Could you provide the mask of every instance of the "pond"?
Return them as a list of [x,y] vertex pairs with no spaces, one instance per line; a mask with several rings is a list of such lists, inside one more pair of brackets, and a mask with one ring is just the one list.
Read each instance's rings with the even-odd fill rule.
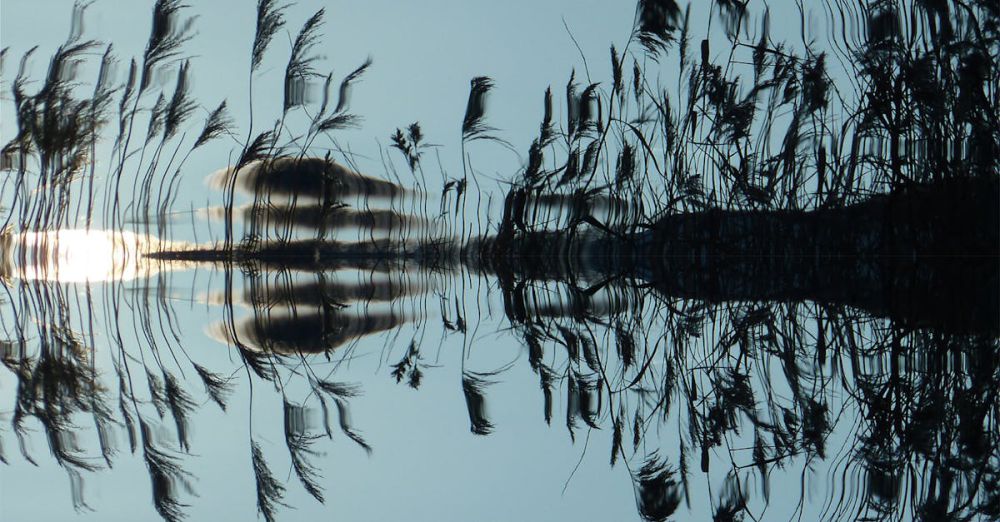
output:
[[1000,515],[1000,181],[999,77],[1000,13],[986,4],[877,2],[757,5],[723,1],[687,6],[670,1],[507,3],[500,5],[297,2],[74,4],[5,0],[3,18],[0,303],[0,512],[4,520],[375,520],[785,520],[994,519]]

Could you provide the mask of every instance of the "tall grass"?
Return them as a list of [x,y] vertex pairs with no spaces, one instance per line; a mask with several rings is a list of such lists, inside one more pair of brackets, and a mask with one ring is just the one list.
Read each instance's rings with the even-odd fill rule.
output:
[[[430,313],[424,300],[403,313],[392,304],[431,291],[433,275],[460,265],[497,283],[509,327],[521,339],[539,384],[540,421],[561,423],[573,442],[583,433],[608,439],[611,466],[628,466],[640,516],[661,521],[690,506],[695,473],[723,479],[709,502],[717,519],[762,515],[771,501],[769,477],[785,466],[805,469],[821,462],[866,479],[821,506],[830,518],[997,517],[997,344],[995,333],[949,334],[880,318],[844,303],[682,298],[634,253],[666,217],[731,212],[839,211],[931,183],[998,179],[1000,14],[987,2],[826,2],[831,21],[846,28],[860,19],[856,37],[837,37],[827,51],[771,40],[766,10],[755,35],[750,4],[719,0],[712,4],[724,36],[706,35],[694,53],[690,11],[669,0],[641,0],[624,46],[610,48],[610,81],[582,83],[573,72],[562,90],[543,92],[538,136],[502,198],[502,216],[474,231],[467,221],[470,192],[480,216],[483,195],[467,144],[510,146],[488,122],[487,98],[495,83],[486,76],[472,78],[459,138],[463,177],[429,180],[425,168],[431,146],[416,122],[389,137],[413,180],[403,182],[391,157],[383,158],[386,180],[364,175],[348,150],[320,156],[314,142],[362,122],[350,105],[350,93],[373,63],[369,58],[342,78],[333,103],[334,73],[322,74],[316,55],[325,11],[307,18],[291,42],[283,77],[282,106],[273,126],[255,128],[254,83],[274,38],[286,24],[286,5],[260,0],[249,58],[247,131],[232,165],[220,172],[224,242],[155,256],[223,262],[225,319],[212,331],[235,350],[251,394],[272,391],[282,399],[284,448],[298,483],[318,502],[326,501],[316,445],[337,431],[367,453],[373,448],[351,420],[350,407],[360,388],[318,374],[310,361],[355,350],[361,341],[413,322],[422,331]],[[160,276],[157,293],[147,288],[128,298],[119,280],[102,289],[106,323],[94,325],[92,288],[84,284],[85,304],[71,286],[25,281],[6,288],[14,321],[4,324],[3,363],[17,381],[11,426],[24,460],[37,461],[27,444],[30,421],[39,425],[52,456],[76,483],[123,452],[109,435],[120,425],[149,472],[154,507],[165,520],[180,520],[194,485],[182,465],[192,448],[188,425],[203,401],[226,411],[237,377],[209,369],[187,350]],[[18,133],[1,150],[12,198],[0,246],[11,244],[10,226],[38,232],[94,223],[99,191],[94,157],[104,128],[116,122],[103,200],[104,226],[167,235],[185,164],[196,150],[239,129],[224,100],[189,134],[198,107],[190,92],[190,66],[183,48],[194,29],[180,2],[161,0],[156,3],[143,57],[130,61],[125,81],[115,84],[113,49],[82,37],[83,4],[75,9],[73,27],[36,91],[29,93],[28,51],[10,87]],[[442,331],[462,337],[462,369],[453,381],[465,400],[471,433],[486,436],[499,427],[488,411],[490,387],[504,372],[466,369],[474,326],[466,324],[466,271],[441,299]],[[289,488],[269,462],[276,457],[250,423],[247,440],[259,514],[275,519]],[[417,390],[428,377],[421,333],[407,342],[386,376]],[[113,377],[102,383],[91,359],[102,327],[115,353]],[[74,74],[80,62],[103,49],[97,75],[86,91]],[[100,456],[85,454],[74,440],[84,420],[98,432]],[[356,269],[371,277],[357,284],[334,281],[336,269]],[[677,87],[662,85],[658,67],[676,59]],[[151,80],[164,68],[177,72],[168,93]],[[173,426],[172,441],[151,436],[161,420]],[[351,225],[361,230],[356,241],[328,237]],[[830,445],[845,434],[860,441],[854,450]],[[851,72],[848,85],[834,79],[833,63]],[[409,262],[426,270],[420,282],[407,279]],[[238,321],[233,309],[247,304],[252,317]],[[237,204],[238,189],[250,191],[252,203]],[[236,290],[237,272],[247,284],[242,298]],[[323,93],[317,111],[309,93]],[[429,199],[440,189],[437,213]]]
[[[642,52],[620,53],[612,46],[609,91],[590,84],[580,95],[574,74],[566,85],[565,120],[560,139],[554,139],[551,90],[546,92],[541,132],[528,151],[527,165],[514,179],[500,227],[501,235],[561,228],[566,223],[547,219],[551,208],[539,208],[532,200],[552,194],[583,193],[575,208],[594,220],[570,219],[569,230],[583,227],[628,230],[651,225],[665,215],[710,210],[806,210],[840,208],[866,200],[872,195],[899,191],[920,184],[957,178],[995,179],[1000,170],[994,152],[1000,141],[996,121],[998,88],[996,12],[982,5],[941,7],[878,1],[861,5],[861,39],[834,38],[832,53],[771,41],[768,12],[760,13],[761,28],[755,40],[750,33],[751,11],[742,3],[717,2],[716,13],[724,23],[728,46],[720,63],[711,45],[719,40],[710,34],[701,42],[701,55],[691,56],[689,16],[674,2],[639,2],[630,44],[637,42]],[[657,70],[647,59],[662,62],[674,52],[681,72],[676,93],[658,85]],[[626,203],[610,215],[595,216],[588,207],[591,199],[608,197]],[[852,25],[842,3],[828,3],[834,28]],[[849,74],[844,81],[829,71],[832,60]],[[633,83],[623,81],[629,60],[633,66]]]

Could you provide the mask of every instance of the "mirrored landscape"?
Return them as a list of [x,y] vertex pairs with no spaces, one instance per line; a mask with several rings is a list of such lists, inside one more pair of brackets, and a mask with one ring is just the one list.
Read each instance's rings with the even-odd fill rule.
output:
[[482,6],[256,2],[53,2],[44,15],[28,1],[4,0],[0,100],[0,514],[4,520],[872,520],[994,520],[1000,517],[1000,14],[992,1],[676,2],[670,0]]

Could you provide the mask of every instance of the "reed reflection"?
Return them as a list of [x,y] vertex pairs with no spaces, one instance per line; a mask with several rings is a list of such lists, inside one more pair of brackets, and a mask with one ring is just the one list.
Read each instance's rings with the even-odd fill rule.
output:
[[[771,485],[810,468],[828,470],[805,479],[803,492],[818,488],[835,500],[816,506],[805,500],[800,509],[828,517],[893,517],[908,513],[961,513],[973,517],[989,513],[995,499],[997,387],[1000,370],[996,332],[954,334],[908,327],[841,304],[717,301],[669,296],[642,281],[619,279],[589,283],[525,278],[494,299],[506,309],[501,320],[526,351],[513,362],[494,369],[476,369],[477,352],[471,350],[461,366],[429,369],[424,340],[400,338],[392,332],[414,318],[431,330],[430,284],[418,271],[409,279],[378,273],[269,271],[244,275],[242,298],[220,306],[249,309],[249,319],[233,311],[234,322],[203,324],[213,337],[236,349],[237,358],[228,364],[197,362],[204,354],[180,352],[161,342],[136,348],[118,346],[128,355],[108,374],[94,373],[92,359],[103,347],[87,345],[86,324],[71,318],[72,299],[48,316],[32,315],[47,340],[40,344],[15,327],[22,339],[4,342],[3,362],[18,380],[13,428],[23,457],[34,462],[32,426],[40,426],[53,457],[78,481],[132,452],[145,460],[150,472],[156,507],[167,520],[180,518],[199,469],[186,464],[194,451],[190,422],[206,399],[221,407],[220,416],[250,382],[271,383],[283,404],[287,451],[300,484],[314,497],[324,499],[323,470],[311,461],[315,446],[337,429],[365,449],[377,452],[351,422],[350,403],[366,384],[348,384],[317,370],[326,361],[375,349],[365,336],[389,338],[389,366],[376,374],[418,390],[429,379],[457,378],[473,436],[505,429],[490,413],[489,403],[511,401],[538,407],[538,421],[561,426],[569,444],[586,436],[605,446],[611,466],[626,465],[634,478],[639,515],[658,521],[687,510],[702,514],[707,504],[713,516],[764,511],[775,501]],[[257,501],[276,511],[290,483],[279,478],[269,461],[281,458],[274,444],[263,444],[251,432],[250,462],[258,477]],[[491,391],[514,366],[526,365],[538,378],[538,387],[512,398]],[[477,325],[467,323],[470,311],[441,309],[442,336],[458,339]],[[101,443],[96,456],[77,441],[85,423],[92,423]],[[182,365],[137,361],[142,354],[181,357]],[[457,271],[439,291],[447,294],[470,275]],[[701,481],[724,485],[703,503]],[[49,299],[58,294],[57,282],[45,282]],[[177,334],[186,339],[198,333],[181,325]],[[233,379],[244,364],[254,376]],[[829,481],[828,472],[854,478]],[[125,433],[127,452],[114,442]],[[489,276],[485,286],[505,289]]]
[[[322,76],[316,71],[323,9],[307,19],[292,39],[275,127],[255,130],[252,93],[246,134],[228,165],[207,178],[222,204],[197,213],[223,224],[223,237],[213,242],[175,242],[171,216],[190,156],[237,127],[224,102],[212,110],[192,143],[182,131],[195,110],[187,61],[172,64],[194,27],[177,1],[158,0],[146,50],[118,86],[108,72],[115,60],[108,46],[92,93],[80,94],[73,72],[96,42],[82,40],[83,3],[38,92],[30,93],[26,55],[11,86],[18,133],[3,149],[4,187],[13,186],[3,235],[2,361],[12,378],[10,431],[23,461],[38,464],[37,439],[69,477],[73,507],[85,509],[85,477],[133,457],[146,467],[153,509],[168,522],[185,518],[202,472],[195,419],[246,414],[248,429],[237,434],[254,483],[240,498],[270,522],[297,489],[323,503],[329,493],[322,449],[343,435],[362,454],[379,452],[351,417],[363,389],[384,379],[426,394],[430,383],[447,382],[462,405],[463,436],[491,436],[506,428],[493,404],[536,407],[538,421],[565,433],[567,446],[582,452],[604,443],[609,467],[626,467],[640,518],[659,521],[682,515],[720,520],[780,516],[822,519],[989,519],[999,517],[1000,277],[997,88],[1000,13],[982,2],[943,5],[873,1],[856,13],[830,1],[827,22],[842,29],[827,51],[772,41],[769,10],[753,15],[746,4],[719,1],[707,16],[721,18],[727,53],[712,53],[720,38],[706,35],[696,56],[689,12],[671,0],[640,0],[626,46],[610,48],[611,76],[604,84],[570,73],[561,115],[550,87],[541,98],[542,119],[537,137],[494,201],[473,161],[472,143],[513,148],[489,122],[486,99],[496,84],[486,76],[471,78],[464,119],[455,122],[461,167],[428,180],[424,158],[430,147],[418,122],[396,130],[379,176],[313,144],[357,123],[348,95],[371,61],[342,78],[338,92],[328,75],[317,107],[305,95]],[[284,5],[260,0],[250,56],[249,91],[264,73],[264,52],[285,24]],[[516,355],[505,362],[477,347],[479,328],[495,330]],[[117,115],[106,178],[93,161],[101,128]],[[179,315],[178,279],[204,298],[205,315]],[[349,362],[381,347],[368,382],[347,382]],[[678,92],[662,90],[655,65],[676,51]],[[495,391],[522,366],[535,382],[513,397]],[[835,58],[851,67],[851,84],[839,90],[828,67]],[[165,67],[177,70],[171,92],[152,80]],[[392,398],[382,397],[373,415],[392,416]],[[207,287],[181,268],[218,278]],[[227,350],[200,349],[206,333]],[[424,424],[444,423],[445,413],[431,411]],[[749,25],[761,25],[759,38],[747,39]]]

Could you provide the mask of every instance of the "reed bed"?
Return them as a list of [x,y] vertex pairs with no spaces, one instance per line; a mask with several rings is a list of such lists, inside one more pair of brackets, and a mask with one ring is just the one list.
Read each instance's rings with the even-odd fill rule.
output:
[[[325,503],[319,445],[338,434],[367,453],[374,450],[349,415],[361,387],[317,372],[317,363],[346,361],[365,340],[385,339],[386,377],[414,389],[444,373],[430,364],[424,332],[439,317],[442,338],[461,344],[462,366],[453,380],[466,403],[470,433],[482,437],[502,428],[490,414],[491,388],[523,358],[539,380],[539,420],[560,425],[572,443],[589,436],[606,440],[610,466],[627,466],[641,518],[660,521],[698,505],[696,478],[718,485],[705,498],[715,519],[759,518],[771,504],[770,476],[820,465],[853,480],[829,485],[822,518],[988,519],[999,516],[996,294],[975,294],[996,287],[996,272],[963,265],[964,276],[928,262],[932,276],[883,257],[917,257],[956,251],[995,260],[1000,139],[1000,13],[987,2],[825,1],[829,23],[857,30],[821,50],[770,39],[770,15],[739,2],[713,1],[710,17],[723,28],[695,45],[691,11],[671,0],[639,0],[625,46],[610,48],[611,78],[600,82],[573,72],[559,96],[545,90],[538,136],[502,195],[480,187],[469,144],[513,148],[489,122],[486,102],[495,85],[486,75],[472,78],[460,132],[461,178],[425,172],[430,145],[418,122],[395,129],[380,177],[366,174],[347,149],[320,155],[314,142],[361,123],[349,96],[373,62],[367,59],[335,84],[316,56],[326,13],[320,9],[291,34],[280,115],[255,114],[254,86],[275,37],[287,25],[285,3],[259,0],[250,57],[245,138],[224,100],[197,126],[184,45],[194,34],[193,18],[177,0],[157,0],[144,54],[129,62],[124,83],[114,82],[115,51],[81,34],[86,3],[73,10],[73,27],[32,94],[25,54],[10,87],[18,132],[3,148],[4,190],[14,191],[0,240],[8,315],[2,315],[2,363],[17,381],[11,427],[23,459],[37,462],[26,443],[35,427],[73,484],[122,457],[113,433],[126,433],[129,451],[147,465],[154,508],[165,521],[182,520],[196,482],[184,465],[192,452],[190,419],[208,403],[225,411],[236,389],[280,397],[283,441],[268,444],[251,424],[246,435],[255,506],[264,520],[275,520],[292,486]],[[145,288],[127,288],[121,273],[100,286],[17,276],[42,250],[9,255],[19,234],[46,234],[71,228],[105,228],[165,247],[143,252]],[[180,262],[218,265],[222,271],[221,318],[209,331],[236,355],[233,368],[211,368],[188,349],[167,292],[167,268]],[[223,240],[195,246],[170,241],[181,181],[190,157],[224,136],[238,140],[240,150],[210,181],[220,192]],[[525,348],[525,357],[499,368],[479,368],[471,354],[476,327],[467,300],[483,283],[502,300],[505,323]],[[95,372],[96,333],[104,332],[114,357],[112,376]],[[839,272],[815,261],[833,251],[864,259]],[[94,158],[106,130],[112,134],[108,173],[97,173]],[[87,87],[74,73],[82,61],[100,54],[97,75]],[[99,448],[90,454],[75,442],[84,424],[96,431]],[[939,310],[924,306],[938,289],[961,287]],[[658,68],[675,61],[678,86],[665,86]],[[152,79],[162,70],[174,70],[172,89]],[[287,462],[295,481],[284,481],[273,463]],[[984,302],[979,320],[953,321]],[[851,75],[845,85],[831,72],[834,61]],[[171,425],[169,441],[156,435],[161,424]],[[74,492],[74,506],[84,510],[87,500]],[[816,486],[803,474],[802,495]],[[857,438],[856,447],[832,442]]]

